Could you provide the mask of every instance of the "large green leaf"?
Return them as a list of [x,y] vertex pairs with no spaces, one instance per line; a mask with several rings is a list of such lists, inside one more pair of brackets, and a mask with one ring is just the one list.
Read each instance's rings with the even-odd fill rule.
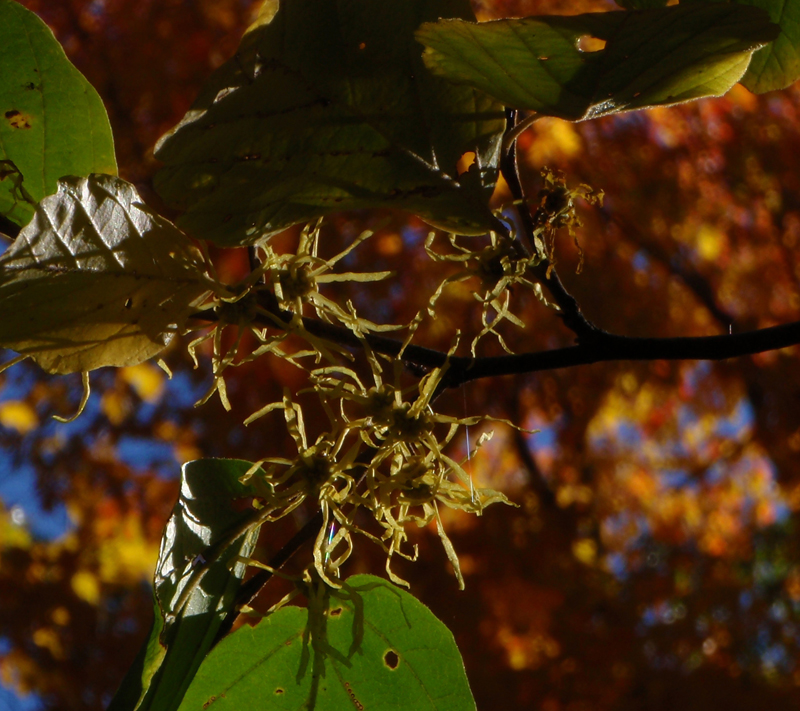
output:
[[185,236],[170,223],[147,209],[133,186],[114,176],[94,175],[87,178],[66,178],[58,182],[58,193],[47,197],[38,205],[34,217],[0,259],[0,346],[29,355],[50,373],[64,373],[89,370],[108,365],[119,366],[139,363],[159,353],[182,326],[208,289],[199,255]]
[[315,607],[313,600],[308,610],[289,606],[275,612],[253,628],[243,627],[221,642],[202,665],[179,711],[242,709],[332,711],[356,708],[374,711],[467,711],[475,708],[458,649],[451,633],[422,603],[406,592],[375,576],[360,575],[349,578],[343,589]]
[[[216,72],[182,122],[160,141],[155,155],[167,165],[156,177],[156,189],[171,204],[189,210],[178,223],[195,235],[228,246],[253,243],[288,226],[336,211],[384,206],[402,208],[456,232],[481,233],[496,225],[487,205],[496,178],[500,136],[504,128],[502,107],[481,93],[431,76],[423,65],[413,33],[422,21],[445,17],[472,17],[467,0],[293,0],[281,3],[268,1],[259,23],[246,34],[235,57]],[[459,178],[458,159],[470,151],[478,157],[473,169]]]
[[[572,120],[582,120],[616,112],[669,104],[724,94],[744,75],[753,50],[776,37],[778,29],[759,8],[725,4],[697,4],[638,11],[595,13],[566,17],[533,17],[476,24],[455,19],[422,25],[416,36],[425,45],[424,62],[436,74],[485,91],[509,106]],[[592,37],[607,42],[601,51],[581,52],[577,44],[582,37]]]
[[57,180],[66,175],[87,175],[91,173],[116,174],[113,140],[107,115],[99,95],[68,59],[51,31],[36,15],[12,0],[0,0],[0,156],[0,214],[19,225],[25,225],[32,217],[35,204],[45,196],[56,192]]
[[247,505],[256,493],[252,487],[241,484],[239,480],[252,466],[249,461],[204,458],[183,466],[181,492],[163,536],[155,577],[155,621],[149,637],[107,711],[172,711],[178,707],[198,667],[213,645],[223,620],[229,612],[245,571],[245,565],[236,561],[237,556],[250,557],[257,538],[257,529],[247,529],[253,518],[253,508]]

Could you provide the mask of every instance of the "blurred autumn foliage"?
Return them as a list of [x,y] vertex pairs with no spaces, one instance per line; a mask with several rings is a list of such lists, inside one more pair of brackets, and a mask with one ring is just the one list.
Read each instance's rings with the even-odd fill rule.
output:
[[[442,409],[456,416],[486,412],[540,432],[529,436],[502,426],[468,463],[476,483],[503,490],[519,507],[492,507],[480,520],[447,510],[445,521],[461,561],[468,589],[459,593],[434,530],[416,533],[421,560],[400,570],[413,590],[454,632],[480,709],[614,710],[798,708],[800,701],[800,360],[797,347],[721,363],[611,363],[470,383],[442,398]],[[196,410],[191,407],[211,383],[208,361],[194,370],[182,344],[176,342],[167,354],[172,381],[152,363],[95,374],[89,407],[74,424],[57,424],[50,416],[72,414],[80,397],[80,379],[47,377],[26,363],[5,372],[0,393],[0,678],[0,708],[16,708],[25,694],[35,694],[26,709],[104,709],[147,632],[152,613],[149,587],[161,532],[175,499],[180,464],[204,455],[256,459],[292,451],[278,414],[243,428],[244,417],[298,385],[297,372],[275,358],[233,369],[226,378],[232,413],[215,402]],[[634,336],[693,336],[737,332],[800,319],[800,170],[800,89],[757,96],[739,86],[721,99],[573,124],[544,118],[518,140],[527,194],[538,192],[542,166],[563,171],[570,185],[587,184],[606,193],[603,207],[581,205],[583,269],[578,275],[579,250],[567,237],[556,243],[559,273],[590,319],[611,332]],[[150,204],[163,208],[150,186],[155,140],[181,118],[207,75],[231,54],[253,11],[251,0],[33,0],[23,3],[50,24],[68,54],[104,98],[114,131],[121,176],[135,183]],[[423,249],[429,226],[400,214],[366,212],[332,217],[323,225],[323,249],[332,256],[368,227],[377,234],[348,258],[347,268],[396,271],[390,283],[330,285],[330,293],[353,300],[361,314],[380,322],[408,323],[453,265],[430,262]],[[575,336],[537,299],[523,295],[514,309],[529,327],[503,332],[509,347],[520,352],[568,346]],[[416,342],[446,350],[456,328],[480,330],[480,308],[466,282],[445,290],[436,320],[423,323]],[[480,18],[613,9],[602,0],[482,0],[475,5]],[[231,249],[215,254],[222,277],[246,273],[247,253]],[[383,554],[363,545],[344,572],[381,571]],[[277,551],[303,518],[263,532],[262,555]]]

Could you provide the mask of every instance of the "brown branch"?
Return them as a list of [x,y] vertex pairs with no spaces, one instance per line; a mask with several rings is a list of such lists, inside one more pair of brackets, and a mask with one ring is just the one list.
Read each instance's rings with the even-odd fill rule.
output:
[[[374,351],[391,356],[402,354],[403,360],[425,368],[448,367],[445,386],[451,387],[482,378],[544,371],[610,361],[685,360],[722,360],[774,350],[800,344],[800,321],[737,334],[699,337],[647,338],[626,337],[596,330],[590,340],[566,348],[504,356],[475,358],[449,355],[437,350],[409,344],[404,350],[402,341],[374,334],[365,335],[362,340],[346,327],[304,317],[302,326],[311,334],[346,347],[361,349],[365,341]],[[255,320],[260,326],[288,329],[293,315],[278,308],[274,295],[260,291],[262,304],[273,316],[260,315]],[[193,318],[216,322],[217,316],[212,312],[199,312]]]
[[[567,291],[550,261],[545,257],[538,265],[531,270],[536,279],[547,288],[553,301],[560,309],[559,315],[566,326],[576,334],[578,342],[591,341],[603,332],[584,316],[575,298]],[[536,249],[534,240],[535,224],[526,202],[520,179],[516,150],[516,140],[510,146],[507,153],[501,157],[500,170],[508,185],[515,202],[519,203],[518,213],[521,226],[531,249]],[[517,121],[517,110],[506,109],[507,132],[513,129]]]
[[[217,632],[212,646],[216,645],[231,629],[243,606],[250,605],[262,589],[273,576],[272,570],[262,569],[240,586],[226,616]],[[317,536],[323,520],[321,510],[318,510],[294,535],[277,553],[269,562],[270,569],[279,569],[306,543],[312,540]]]
[[701,337],[655,338],[633,338],[600,332],[591,342],[560,349],[515,355],[473,359],[460,374],[453,372],[463,368],[465,358],[451,358],[449,380],[451,386],[485,377],[526,373],[611,361],[688,360],[722,360],[774,350],[800,344],[800,320],[792,323],[737,334]]

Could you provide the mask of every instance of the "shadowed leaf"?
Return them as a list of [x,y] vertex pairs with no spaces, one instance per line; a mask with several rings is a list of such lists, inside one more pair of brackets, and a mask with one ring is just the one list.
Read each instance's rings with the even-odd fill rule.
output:
[[[228,246],[249,244],[292,225],[333,212],[372,207],[400,207],[457,232],[484,233],[495,224],[487,205],[496,179],[499,139],[504,126],[502,107],[481,93],[431,76],[425,69],[413,33],[421,22],[445,16],[472,17],[469,5],[461,0],[398,0],[389,4],[366,0],[335,4],[326,0],[295,0],[282,4],[273,18],[277,2],[267,3],[260,21],[244,36],[237,55],[217,71],[181,123],[159,142],[156,156],[167,165],[156,177],[156,188],[169,203],[189,210],[178,222],[195,235]],[[459,177],[456,164],[465,153],[476,153],[474,168]]]
[[375,576],[359,575],[349,578],[340,592],[330,595],[318,608],[313,603],[308,610],[288,606],[270,615],[255,628],[243,627],[219,644],[203,664],[181,707],[181,711],[200,709],[212,703],[215,710],[254,708],[338,711],[351,708],[381,711],[392,709],[414,709],[420,711],[467,711],[475,708],[460,655],[450,632],[417,598]]

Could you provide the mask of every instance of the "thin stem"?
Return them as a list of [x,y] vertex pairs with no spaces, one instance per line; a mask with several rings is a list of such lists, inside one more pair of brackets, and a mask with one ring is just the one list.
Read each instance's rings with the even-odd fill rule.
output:
[[[553,300],[560,310],[560,316],[566,326],[576,334],[579,342],[593,340],[603,331],[587,320],[574,297],[567,291],[551,263],[546,257],[531,270],[536,279],[546,286]],[[521,184],[516,149],[516,141],[513,141],[501,159],[500,169],[519,208],[520,225],[532,250],[536,250],[534,237],[535,229],[534,221],[526,202],[526,198]],[[506,109],[507,133],[511,134],[516,128],[518,111],[511,109]]]
[[[257,573],[240,586],[233,603],[218,630],[213,643],[215,645],[229,632],[242,606],[250,604],[273,576],[271,571],[261,568]],[[269,568],[280,569],[303,545],[317,536],[322,522],[322,513],[319,509],[294,535],[278,552],[269,562]]]
[[743,333],[717,336],[664,338],[633,338],[600,332],[592,341],[565,348],[539,352],[497,357],[475,359],[460,374],[452,373],[462,367],[463,358],[450,358],[450,386],[486,377],[535,372],[610,361],[691,360],[722,360],[774,350],[800,344],[800,321],[790,323]]
[[[566,348],[504,356],[475,358],[449,355],[437,350],[409,344],[404,350],[401,341],[373,334],[364,335],[364,340],[374,351],[395,357],[402,351],[403,360],[425,368],[449,366],[445,376],[447,387],[456,387],[466,382],[488,377],[529,373],[609,361],[641,360],[722,360],[774,350],[800,344],[800,320],[791,323],[742,333],[714,336],[663,338],[636,338],[617,335],[597,330],[591,339]],[[304,317],[303,326],[309,333],[346,347],[363,348],[362,340],[344,327]],[[255,320],[260,325],[275,328],[277,323],[268,317],[260,317]],[[291,313],[278,311],[275,315],[288,326]],[[194,317],[211,321],[217,320],[213,313],[198,313]]]

